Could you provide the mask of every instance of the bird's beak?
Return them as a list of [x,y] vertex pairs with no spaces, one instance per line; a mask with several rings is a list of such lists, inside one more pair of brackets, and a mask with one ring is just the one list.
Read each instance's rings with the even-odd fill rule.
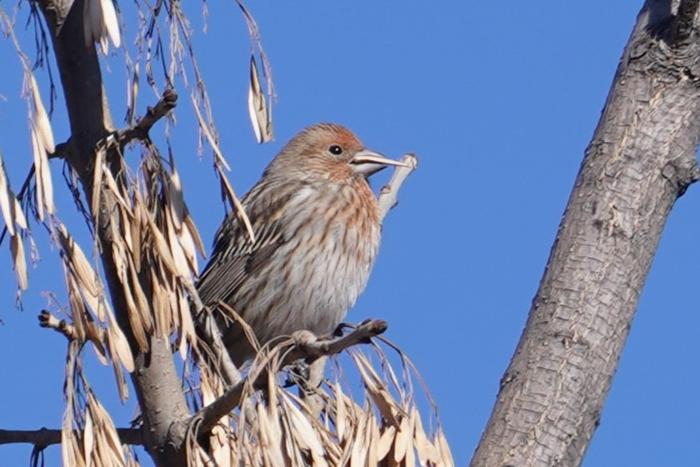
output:
[[379,171],[388,166],[410,167],[408,165],[402,162],[387,158],[380,154],[369,150],[361,150],[354,155],[348,162],[355,173],[361,174],[367,177]]

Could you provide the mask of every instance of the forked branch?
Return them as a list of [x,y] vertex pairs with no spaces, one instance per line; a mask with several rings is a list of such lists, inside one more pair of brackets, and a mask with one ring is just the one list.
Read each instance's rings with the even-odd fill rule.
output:
[[115,136],[118,143],[122,147],[134,140],[146,140],[153,125],[166,116],[169,112],[175,108],[177,102],[178,96],[172,89],[168,88],[163,93],[160,99],[154,107],[148,107],[146,114],[142,117],[133,125],[125,129],[117,131]]

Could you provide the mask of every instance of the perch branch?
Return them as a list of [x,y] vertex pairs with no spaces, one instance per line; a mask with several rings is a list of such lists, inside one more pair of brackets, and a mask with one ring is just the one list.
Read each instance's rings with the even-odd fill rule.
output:
[[388,323],[383,320],[367,320],[356,327],[349,333],[343,336],[331,338],[319,338],[309,331],[299,331],[293,335],[294,341],[294,349],[289,352],[285,360],[284,364],[303,358],[307,359],[311,362],[323,356],[328,356],[337,354],[348,348],[359,344],[368,343],[371,338],[384,333],[388,327]]
[[[7,444],[28,443],[43,448],[55,444],[61,444],[61,430],[42,428],[38,430],[6,430],[0,429],[0,445]],[[117,432],[120,439],[123,443],[131,445],[144,445],[143,436],[140,429],[128,428],[118,428]]]
[[380,222],[384,219],[387,214],[398,202],[398,192],[401,186],[409,175],[416,169],[419,160],[415,154],[405,154],[401,160],[411,167],[396,167],[390,181],[381,189],[378,197],[378,201],[380,213]]
[[[349,334],[338,337],[325,337],[319,338],[308,331],[301,331],[294,334],[291,345],[292,349],[286,353],[281,367],[301,358],[306,358],[313,361],[322,356],[333,355],[355,345],[368,342],[372,338],[385,332],[388,326],[387,322],[382,320],[368,320],[355,327]],[[216,400],[200,410],[190,419],[190,423],[198,424],[198,435],[200,439],[207,436],[219,420],[240,404],[242,394],[249,377],[228,389]],[[262,385],[267,379],[267,372],[260,372],[255,376],[254,387]]]
[[176,93],[171,89],[166,89],[160,99],[154,107],[148,107],[146,114],[137,121],[133,126],[117,131],[115,137],[120,147],[123,147],[135,139],[144,140],[148,138],[149,132],[153,125],[168,114],[176,105],[178,97]]

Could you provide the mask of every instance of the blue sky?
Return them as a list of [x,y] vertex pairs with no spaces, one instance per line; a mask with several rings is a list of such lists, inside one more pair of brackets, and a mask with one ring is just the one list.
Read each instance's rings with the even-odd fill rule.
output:
[[[413,358],[430,386],[458,464],[467,464],[491,409],[503,373],[522,330],[573,181],[601,111],[620,56],[642,2],[587,1],[495,2],[344,1],[311,0],[290,2],[249,2],[271,61],[279,99],[274,109],[276,140],[262,147],[254,143],[246,109],[248,41],[246,28],[233,1],[209,3],[208,31],[204,34],[199,13],[194,14],[195,38],[226,155],[234,167],[230,178],[241,193],[251,186],[280,146],[302,127],[322,120],[342,123],[353,129],[369,147],[396,157],[410,150],[420,155],[421,165],[404,186],[399,205],[386,219],[382,249],[367,290],[348,317],[352,322],[375,316],[390,321],[389,336]],[[700,194],[694,186],[677,204],[666,227],[614,384],[584,466],[697,466],[700,434],[697,372],[698,284],[700,277]],[[60,336],[37,328],[35,315],[46,305],[44,290],[63,298],[63,285],[54,250],[41,240],[42,261],[30,274],[30,289],[23,297],[24,312],[14,308],[15,283],[5,245],[0,256],[0,356],[0,428],[60,427],[65,344]],[[174,142],[187,200],[207,244],[223,214],[208,153],[198,159],[187,95],[182,94]],[[20,89],[20,68],[9,41],[0,42],[0,95],[0,147],[14,187],[19,187],[31,160]],[[135,415],[133,403],[121,409],[115,401],[111,370],[90,364],[91,383],[122,425]],[[123,64],[117,55],[105,74],[115,121],[120,125],[124,114]],[[0,447],[0,455],[5,465],[24,465],[31,451],[27,446]],[[60,97],[54,122],[58,142],[68,137]],[[59,202],[59,216],[79,227],[70,199]],[[60,162],[52,164],[55,184],[61,184]],[[58,461],[58,448],[48,450],[50,465]],[[22,33],[25,50],[32,51],[31,36]],[[155,101],[144,91],[139,109]]]

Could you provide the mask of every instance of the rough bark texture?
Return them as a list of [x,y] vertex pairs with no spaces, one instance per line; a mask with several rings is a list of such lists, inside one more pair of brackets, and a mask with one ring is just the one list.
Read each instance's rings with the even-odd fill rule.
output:
[[620,63],[601,119],[588,147],[523,334],[510,365],[503,378],[493,413],[472,461],[472,466],[579,466],[595,429],[633,319],[637,303],[667,218],[677,198],[698,178],[696,155],[700,126],[700,44],[697,33],[697,1],[649,1],[644,5]]
[[[146,446],[158,465],[176,466],[184,463],[183,446],[185,423],[189,414],[168,341],[164,339],[153,337],[150,342],[151,350],[148,355],[139,351],[131,333],[126,304],[111,254],[112,228],[109,223],[117,221],[111,216],[114,200],[102,195],[100,221],[96,229],[104,253],[102,257],[105,276],[110,289],[113,307],[120,326],[129,339],[136,363],[136,369],[132,375],[144,421],[144,437]],[[86,46],[83,34],[83,0],[75,0],[73,5],[41,0],[40,5],[51,31],[56,59],[65,96],[71,131],[69,149],[66,160],[78,173],[85,194],[91,196],[95,150],[98,142],[114,130],[102,83],[102,76],[94,44]],[[112,153],[109,157],[115,173],[119,170],[118,158]]]

